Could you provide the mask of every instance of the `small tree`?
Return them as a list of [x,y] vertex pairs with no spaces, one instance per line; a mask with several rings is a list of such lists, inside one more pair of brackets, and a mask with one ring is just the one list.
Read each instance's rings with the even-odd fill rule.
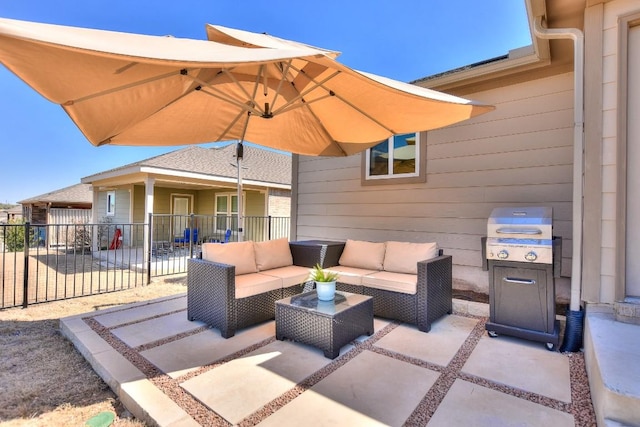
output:
[[17,252],[24,251],[25,247],[24,242],[25,233],[24,220],[22,219],[11,219],[6,226],[2,226],[3,232],[2,238],[5,246],[5,250],[9,252]]

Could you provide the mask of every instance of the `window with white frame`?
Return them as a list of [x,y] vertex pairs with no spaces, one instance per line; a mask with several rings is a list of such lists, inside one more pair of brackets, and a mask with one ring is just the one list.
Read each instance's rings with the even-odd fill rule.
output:
[[421,133],[409,133],[403,134],[395,135],[371,148],[367,150],[365,154],[364,175],[364,181],[371,183],[384,183],[381,181],[390,180],[404,179],[408,182],[424,182],[426,177],[425,168],[426,163],[425,159],[426,155],[425,144],[421,139]]
[[106,215],[109,216],[113,216],[115,215],[116,193],[115,191],[107,191],[106,196]]

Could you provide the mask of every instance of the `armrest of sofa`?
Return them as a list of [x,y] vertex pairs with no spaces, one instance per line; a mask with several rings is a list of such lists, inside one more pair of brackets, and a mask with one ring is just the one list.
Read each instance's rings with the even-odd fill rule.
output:
[[188,275],[187,279],[188,285],[187,294],[188,320],[200,320],[215,328],[219,329],[223,337],[234,336],[237,317],[235,299],[235,266],[193,258],[188,260]]
[[337,266],[346,242],[313,240],[308,241],[293,241],[289,243],[294,265],[313,268],[318,263],[323,268]]
[[418,326],[421,331],[429,331],[431,322],[452,311],[452,255],[441,255],[428,260],[418,262],[417,294],[418,314]]

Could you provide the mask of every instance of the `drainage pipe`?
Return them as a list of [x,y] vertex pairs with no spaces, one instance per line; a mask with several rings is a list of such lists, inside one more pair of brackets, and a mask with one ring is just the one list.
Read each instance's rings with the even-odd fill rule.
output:
[[582,257],[583,188],[583,156],[584,144],[583,139],[584,117],[584,107],[583,103],[584,93],[584,36],[581,30],[574,28],[566,28],[550,29],[542,27],[542,16],[536,16],[534,23],[534,36],[544,39],[570,39],[574,41],[574,146],[573,173],[573,248],[572,267],[570,311],[580,311],[581,285]]

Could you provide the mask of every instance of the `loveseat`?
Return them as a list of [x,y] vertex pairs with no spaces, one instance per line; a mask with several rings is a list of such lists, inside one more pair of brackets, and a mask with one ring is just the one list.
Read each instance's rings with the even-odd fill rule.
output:
[[219,329],[224,339],[234,336],[236,330],[271,319],[275,318],[275,300],[301,293],[305,282],[309,275],[309,267],[294,265],[289,242],[284,238],[265,242],[203,243],[201,258],[188,259],[188,290],[187,295],[188,307],[187,314],[189,320],[199,320],[214,328]]
[[428,332],[433,321],[452,311],[452,256],[443,254],[434,243],[417,243],[390,241],[386,242],[373,242],[353,240],[347,240],[338,261],[338,265],[328,269],[339,273],[337,289],[348,292],[365,294],[373,297],[375,316],[393,319],[416,325],[420,331]]

